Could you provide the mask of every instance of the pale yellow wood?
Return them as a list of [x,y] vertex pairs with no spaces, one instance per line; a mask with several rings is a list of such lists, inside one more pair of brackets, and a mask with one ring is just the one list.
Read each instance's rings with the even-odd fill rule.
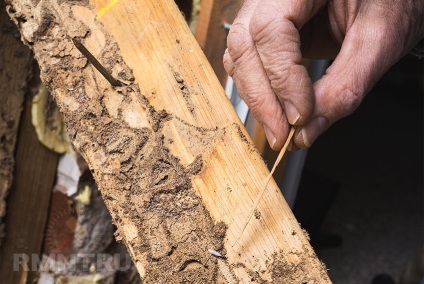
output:
[[[167,283],[180,280],[161,280],[169,270],[175,270],[175,274],[202,269],[207,273],[216,263],[219,276],[214,280],[219,283],[257,282],[268,280],[278,283],[329,283],[327,272],[316,256],[273,179],[269,183],[255,215],[236,245],[232,247],[239,235],[252,206],[269,172],[233,109],[212,69],[173,1],[167,0],[90,0],[91,7],[64,1],[44,0],[36,4],[29,0],[16,0],[15,11],[28,15],[20,28],[25,39],[30,42],[41,67],[42,75],[54,90],[54,96],[71,129],[71,137],[92,170],[121,235],[142,277],[149,279],[150,283]],[[138,184],[147,185],[144,181],[155,178],[144,172],[134,173],[130,169],[145,166],[142,161],[156,149],[159,140],[184,168],[190,168],[200,158],[203,162],[199,172],[190,172],[191,184],[215,224],[222,222],[227,225],[224,248],[219,251],[228,258],[216,260],[208,252],[209,247],[197,252],[199,238],[191,235],[191,226],[195,226],[202,236],[211,237],[201,228],[209,228],[207,224],[194,224],[192,219],[160,219],[162,215],[142,210],[151,197],[145,194],[150,188],[136,188]],[[131,68],[140,91],[129,81],[123,82],[130,87],[112,87],[91,65],[84,62],[79,52],[69,44],[72,37],[81,37],[84,45],[102,62],[107,61],[113,76],[119,78],[125,72],[124,63]],[[153,259],[169,258],[178,263],[179,246],[190,244],[185,240],[177,243],[167,240],[176,231],[187,232],[194,245],[179,257],[189,257],[179,270],[171,265],[153,282],[150,269],[158,263]],[[34,25],[40,24],[29,16],[42,5],[55,16],[49,19],[58,23],[30,32]],[[143,100],[143,94],[156,111],[165,110],[169,118],[156,130],[149,118],[150,113]],[[142,158],[132,142],[150,130],[154,138],[142,143]],[[119,51],[105,53],[114,41],[119,45]],[[52,33],[46,36],[42,33],[47,29]],[[94,20],[96,14],[103,27]],[[147,221],[151,225],[142,231]],[[61,39],[54,43],[54,36]],[[173,178],[172,172],[165,178]],[[22,17],[15,16],[15,22]],[[205,282],[199,279],[193,283]],[[124,59],[121,63],[118,54]],[[158,213],[163,214],[166,208]]]
[[236,238],[236,245],[239,239],[241,239],[246,228],[249,224],[254,214],[256,209],[267,189],[268,184],[274,173],[276,169],[280,163],[293,137],[296,127],[292,126],[287,139],[283,147],[280,151],[276,160],[269,174],[265,179],[263,183],[262,187],[251,209],[247,219],[245,223],[242,227],[242,229],[238,238]]
[[[274,181],[270,182],[268,190],[259,206],[262,217],[247,227],[237,246],[231,247],[237,238],[262,185],[269,172],[258,153],[252,150],[241,141],[232,124],[236,123],[244,129],[202,52],[172,1],[141,1],[121,0],[99,19],[119,44],[124,60],[133,69],[137,82],[147,92],[154,88],[157,94],[173,94],[179,92],[177,84],[173,84],[173,70],[179,72],[189,87],[199,93],[192,101],[196,106],[196,115],[191,115],[184,102],[176,96],[163,96],[149,97],[150,102],[158,109],[164,108],[174,115],[194,125],[206,128],[233,129],[210,146],[213,150],[206,159],[206,166],[199,176],[194,179],[195,188],[214,219],[224,221],[228,226],[226,246],[229,263],[240,262],[258,272],[266,268],[266,261],[270,261],[272,255],[282,250],[288,262],[297,263],[303,261],[309,262],[309,272],[323,282],[327,281],[322,267],[316,259],[310,258],[305,248],[310,252],[312,249]],[[174,149],[173,153],[188,164],[194,157],[188,149]],[[96,0],[95,4],[97,12],[107,5],[110,1]],[[126,21],[129,15],[138,15],[136,25],[130,20]],[[178,136],[178,127],[171,137]],[[181,44],[176,44],[177,39]],[[229,194],[228,187],[232,190]]]

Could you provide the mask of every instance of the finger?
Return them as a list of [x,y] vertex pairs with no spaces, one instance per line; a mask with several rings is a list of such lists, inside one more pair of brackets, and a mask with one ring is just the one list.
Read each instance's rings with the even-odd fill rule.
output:
[[369,91],[386,71],[392,65],[399,59],[402,54],[397,47],[401,44],[398,41],[399,37],[391,33],[389,28],[380,26],[376,23],[374,28],[370,28],[369,24],[365,25],[358,24],[357,26],[350,29],[344,41],[341,51],[333,63],[328,69],[322,79],[316,82],[314,86],[315,96],[315,109],[313,117],[299,132],[295,138],[295,143],[300,147],[310,147],[316,138],[337,120],[350,114],[359,106],[365,96]]
[[307,121],[313,112],[314,104],[314,98],[312,84],[311,80],[306,69],[302,64],[301,44],[299,31],[302,27],[325,3],[325,1],[312,1],[308,0],[300,1],[288,0],[284,1],[278,0],[269,0],[261,2],[255,10],[251,19],[249,29],[262,62],[271,86],[281,103],[284,109],[287,118],[291,125],[300,125]]
[[259,1],[257,0],[244,1],[245,2],[232,26],[227,39],[228,52],[224,59],[224,65],[227,71],[232,74],[232,77],[238,88],[240,95],[249,107],[255,117],[264,127],[268,141],[271,147],[276,150],[281,148],[287,137],[289,127],[284,114],[282,108],[271,87],[261,61],[254,45],[248,29],[250,18]]
[[292,140],[288,146],[287,150],[291,152],[295,152],[301,149],[301,147],[300,149],[297,145],[296,146]]
[[228,47],[225,51],[223,58],[223,61],[224,67],[227,73],[230,77],[233,77],[234,75],[234,64],[232,60],[230,54],[229,56]]
[[274,132],[268,125],[277,125],[278,132],[288,133],[288,125],[285,116],[279,103],[275,96],[269,88],[270,95],[255,95],[257,90],[262,88],[265,89],[263,85],[265,81],[260,82],[254,79],[257,76],[250,76],[255,80],[250,80],[248,85],[244,83],[245,71],[241,68],[236,69],[232,60],[227,51],[224,55],[224,66],[231,77],[242,85],[246,85],[244,92],[238,92],[251,110],[256,120],[263,124],[266,136],[272,149],[277,150],[281,148],[286,138],[283,137],[277,141],[277,137]]

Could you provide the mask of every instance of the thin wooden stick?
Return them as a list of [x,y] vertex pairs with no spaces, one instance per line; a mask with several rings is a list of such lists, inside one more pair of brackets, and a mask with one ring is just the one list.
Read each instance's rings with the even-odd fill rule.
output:
[[266,190],[268,184],[272,176],[283,157],[286,151],[288,146],[291,141],[295,131],[296,127],[292,126],[289,133],[288,137],[275,162],[271,171],[264,181],[264,184],[260,191],[260,192],[256,199],[246,222],[244,225],[242,230],[240,234],[236,239],[236,241],[233,246],[234,247],[238,242],[241,238],[254,213]]

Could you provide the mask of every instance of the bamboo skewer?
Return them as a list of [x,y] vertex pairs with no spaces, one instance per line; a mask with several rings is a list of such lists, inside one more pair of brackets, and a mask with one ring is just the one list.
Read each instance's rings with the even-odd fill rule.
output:
[[242,230],[239,235],[236,239],[236,241],[233,246],[234,247],[238,242],[243,234],[251,219],[253,215],[267,188],[267,186],[271,178],[277,167],[281,161],[291,141],[295,131],[296,127],[292,126],[289,133],[288,137],[275,162],[273,166],[271,171],[264,181],[264,184],[259,193],[256,199],[248,216],[248,218],[244,225]]

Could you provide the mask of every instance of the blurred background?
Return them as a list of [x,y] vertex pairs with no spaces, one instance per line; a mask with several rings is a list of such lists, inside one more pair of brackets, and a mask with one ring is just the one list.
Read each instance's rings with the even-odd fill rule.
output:
[[310,233],[312,245],[316,248],[317,254],[327,266],[330,276],[334,283],[371,283],[374,277],[380,274],[390,275],[393,279],[394,283],[398,283],[408,264],[419,253],[423,253],[424,228],[423,211],[423,127],[423,61],[408,55],[391,68],[373,89],[356,112],[350,116],[338,122],[322,135],[308,151],[294,211],[299,221]]

